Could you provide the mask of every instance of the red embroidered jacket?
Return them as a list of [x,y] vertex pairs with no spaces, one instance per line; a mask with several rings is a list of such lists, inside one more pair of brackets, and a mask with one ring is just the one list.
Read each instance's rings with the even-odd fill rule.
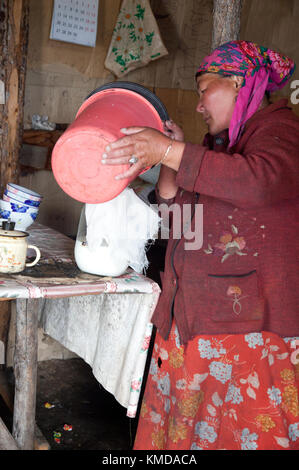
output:
[[[202,248],[186,249],[186,242],[191,243],[190,234],[177,239],[171,237],[168,242],[162,285],[162,292],[152,320],[163,337],[167,338],[174,316],[182,344],[199,334],[245,333],[263,331],[270,331],[283,336],[299,336],[299,273],[298,268],[299,240],[299,119],[287,105],[287,100],[281,100],[256,113],[247,123],[241,138],[230,153],[224,150],[219,137],[215,139],[214,149],[199,145],[186,144],[176,181],[179,187],[175,200],[158,200],[169,205],[174,202],[182,208],[186,204],[203,204]],[[190,230],[199,234],[199,220],[194,214]]]

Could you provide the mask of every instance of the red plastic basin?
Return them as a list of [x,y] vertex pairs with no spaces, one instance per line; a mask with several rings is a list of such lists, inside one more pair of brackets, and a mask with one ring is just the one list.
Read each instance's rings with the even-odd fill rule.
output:
[[113,166],[101,164],[102,154],[106,145],[124,136],[119,130],[124,127],[137,126],[151,127],[163,132],[163,124],[158,113],[152,104],[144,97],[132,91],[118,88],[112,88],[94,94],[84,102],[78,111],[75,119],[59,139],[52,152],[52,168],[55,179],[64,192],[78,201],[86,203],[101,203],[111,200],[123,191],[131,181],[130,179],[116,180],[113,178],[127,169],[129,164]]

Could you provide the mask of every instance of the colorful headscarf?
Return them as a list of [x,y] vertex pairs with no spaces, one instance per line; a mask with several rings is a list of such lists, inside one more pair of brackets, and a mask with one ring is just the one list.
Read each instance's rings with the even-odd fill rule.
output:
[[217,73],[225,75],[238,75],[244,77],[244,82],[242,87],[239,92],[229,129],[229,147],[232,147],[238,140],[246,122],[258,109],[262,101],[266,91],[272,92],[283,87],[292,75],[295,69],[295,64],[291,59],[265,47],[259,46],[253,42],[241,41],[232,41],[218,47],[208,56],[204,60],[197,72],[196,76],[201,72],[208,72]]

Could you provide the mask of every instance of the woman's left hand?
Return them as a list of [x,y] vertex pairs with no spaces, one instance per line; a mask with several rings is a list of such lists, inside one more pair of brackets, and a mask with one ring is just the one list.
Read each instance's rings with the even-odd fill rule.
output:
[[131,164],[130,168],[122,174],[116,176],[115,179],[134,178],[144,169],[155,165],[159,163],[163,157],[171,141],[172,140],[162,133],[152,128],[138,127],[129,127],[120,131],[126,135],[105,147],[105,152],[102,156],[102,163],[106,165],[114,165]]

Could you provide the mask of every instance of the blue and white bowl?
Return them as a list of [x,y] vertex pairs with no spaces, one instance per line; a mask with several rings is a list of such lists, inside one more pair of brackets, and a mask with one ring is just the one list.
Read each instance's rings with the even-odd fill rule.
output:
[[13,183],[7,183],[6,188],[7,190],[16,195],[24,197],[31,200],[39,202],[42,200],[42,196],[39,194],[31,190],[18,185]]
[[10,219],[11,222],[15,222],[15,230],[26,231],[28,228],[34,221],[32,217],[32,214],[24,213],[20,213],[8,211],[0,209],[0,218],[3,220],[1,221]]
[[28,205],[32,207],[39,207],[41,202],[42,201],[35,201],[27,198],[27,197],[17,194],[13,193],[6,189],[4,192],[3,199],[4,201],[11,202],[22,203],[26,205]]
[[10,202],[5,201],[0,199],[0,218],[5,219],[5,220],[10,219],[10,221],[15,222],[15,230],[25,230],[36,220],[38,213],[38,208],[35,208],[21,204],[17,204]]
[[0,209],[20,213],[22,213],[37,214],[40,208],[36,207],[32,207],[22,203],[20,203],[16,201],[5,201],[2,199],[0,199]]

